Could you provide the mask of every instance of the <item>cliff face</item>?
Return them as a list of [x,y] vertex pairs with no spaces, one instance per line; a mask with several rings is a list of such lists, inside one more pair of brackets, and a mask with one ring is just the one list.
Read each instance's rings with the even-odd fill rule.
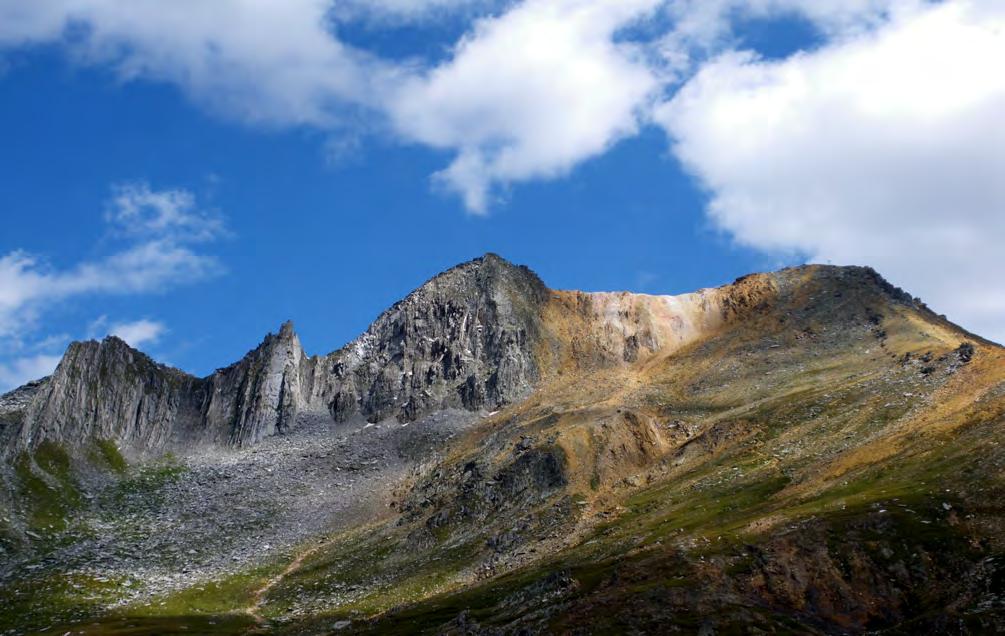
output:
[[673,296],[637,294],[625,292],[594,292],[564,291],[554,292],[546,319],[547,330],[552,332],[560,350],[575,359],[575,366],[605,366],[629,364],[644,360],[657,353],[668,354],[699,340],[711,336],[731,322],[741,320],[752,310],[776,300],[781,285],[780,274],[763,274],[748,277],[722,287]]
[[306,360],[291,324],[287,322],[276,336],[271,334],[239,362],[206,378],[197,378],[155,362],[117,338],[71,344],[52,377],[23,408],[16,448],[30,448],[45,439],[70,443],[96,439],[114,440],[136,451],[210,443],[240,446],[252,443],[290,427],[301,405],[300,376]]
[[13,448],[16,444],[26,410],[36,395],[46,387],[51,379],[47,377],[36,381],[31,382],[5,394],[0,396],[0,457],[4,456],[4,449]]
[[212,442],[239,446],[249,444],[292,427],[298,413],[304,406],[303,376],[307,373],[308,364],[292,325],[287,321],[276,335],[269,334],[260,346],[245,356],[240,362],[216,372],[208,380],[212,389],[205,406],[205,429]]
[[199,429],[200,405],[208,394],[208,384],[174,369],[160,365],[114,336],[104,340],[72,343],[48,383],[37,393],[24,411],[24,419],[18,438],[18,447],[31,447],[44,440],[76,442],[91,439],[113,439],[138,450],[160,447]]

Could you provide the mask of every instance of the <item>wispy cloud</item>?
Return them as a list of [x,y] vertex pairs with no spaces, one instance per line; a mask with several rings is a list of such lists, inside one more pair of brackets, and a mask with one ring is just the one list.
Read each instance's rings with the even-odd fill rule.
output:
[[[68,300],[99,295],[125,295],[163,292],[176,286],[190,284],[220,273],[222,268],[217,258],[206,250],[206,244],[225,234],[224,223],[217,213],[198,208],[194,195],[184,190],[153,190],[145,182],[115,186],[105,214],[112,249],[103,256],[62,267],[54,266],[43,257],[19,250],[0,256],[0,350],[7,358],[0,376],[0,388],[28,372],[43,369],[52,359],[51,353],[25,355],[29,350],[40,350],[42,341],[56,346],[51,336],[41,335],[44,316]],[[152,342],[163,333],[163,326],[151,321],[112,325],[110,330],[136,345]]]
[[108,335],[117,336],[135,348],[141,348],[145,345],[157,343],[168,330],[163,322],[146,318],[134,321],[122,322],[112,322],[107,315],[101,315],[89,324],[86,331],[86,337],[90,339],[100,339]]
[[30,356],[22,357],[7,361],[0,361],[0,392],[20,386],[30,381],[50,375],[59,363],[61,356],[49,354],[38,354]]
[[137,321],[117,324],[113,325],[109,331],[109,334],[120,338],[133,347],[140,348],[148,344],[156,343],[166,331],[166,327],[163,323],[146,319],[142,319]]
[[111,233],[121,235],[121,247],[103,257],[62,268],[52,266],[43,257],[18,250],[0,257],[0,338],[9,338],[32,326],[38,315],[56,302],[79,296],[98,294],[118,295],[162,291],[176,285],[190,283],[218,273],[221,268],[215,257],[196,249],[196,244],[202,244],[220,235],[223,223],[217,217],[197,209],[190,193],[178,190],[152,191],[145,183],[116,187],[106,216]]
[[113,195],[106,212],[106,220],[113,225],[125,236],[146,239],[172,240],[179,243],[194,243],[210,241],[225,235],[223,220],[218,214],[198,208],[193,194],[187,190],[175,189],[155,191],[145,182],[116,185],[113,189]]

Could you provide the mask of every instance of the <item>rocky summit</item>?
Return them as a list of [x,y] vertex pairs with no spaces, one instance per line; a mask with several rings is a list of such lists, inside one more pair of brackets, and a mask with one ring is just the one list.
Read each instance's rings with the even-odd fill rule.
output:
[[71,344],[54,374],[0,397],[0,634],[279,634],[906,633],[987,634],[1005,630],[1005,349],[954,325],[868,268],[812,265],[743,277],[726,286],[678,296],[552,291],[530,270],[490,254],[439,274],[379,316],[358,339],[327,355],[307,355],[289,322],[237,362],[202,379],[158,363],[117,338]]

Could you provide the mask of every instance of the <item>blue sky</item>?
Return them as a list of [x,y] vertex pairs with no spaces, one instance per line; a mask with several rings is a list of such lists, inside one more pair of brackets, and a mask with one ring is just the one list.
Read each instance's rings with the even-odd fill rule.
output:
[[[435,273],[490,250],[536,270],[551,287],[678,294],[806,259],[871,265],[965,325],[1001,339],[1002,267],[985,243],[1001,239],[1003,194],[995,179],[1005,133],[988,113],[1001,112],[1005,90],[978,73],[961,82],[958,63],[979,67],[1003,47],[1001,32],[986,27],[1005,18],[988,3],[883,3],[766,2],[756,11],[736,3],[580,0],[506,2],[383,0],[372,5],[349,3],[314,20],[318,2],[291,3],[281,22],[242,0],[229,0],[191,19],[155,3],[55,2],[37,10],[0,0],[0,184],[0,390],[49,371],[69,341],[117,333],[158,359],[200,375],[234,361],[287,318],[293,320],[308,352],[327,353],[359,334],[378,313]],[[946,98],[920,113],[906,103],[931,87],[909,82],[889,92],[879,80],[927,62],[904,55],[938,35],[953,63],[925,72],[946,75],[959,99]],[[859,83],[859,68],[880,69]]]

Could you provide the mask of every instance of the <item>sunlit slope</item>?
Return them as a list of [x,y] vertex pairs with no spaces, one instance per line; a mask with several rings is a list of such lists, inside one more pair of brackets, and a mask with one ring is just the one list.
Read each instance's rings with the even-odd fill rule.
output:
[[289,622],[292,631],[311,631],[330,620],[352,620],[354,626],[379,631],[506,629],[577,631],[682,628],[851,631],[902,626],[912,619],[928,630],[959,624],[976,633],[1001,625],[1002,485],[1005,455],[999,443],[1005,412],[1005,356],[1002,349],[960,330],[864,268],[807,267],[745,278],[732,286],[675,299],[625,294],[554,293],[546,312],[547,344],[539,351],[546,380],[530,399],[495,414],[453,450],[450,458],[401,493],[399,522],[349,537],[337,537],[269,593],[264,609],[273,616],[315,616]]

